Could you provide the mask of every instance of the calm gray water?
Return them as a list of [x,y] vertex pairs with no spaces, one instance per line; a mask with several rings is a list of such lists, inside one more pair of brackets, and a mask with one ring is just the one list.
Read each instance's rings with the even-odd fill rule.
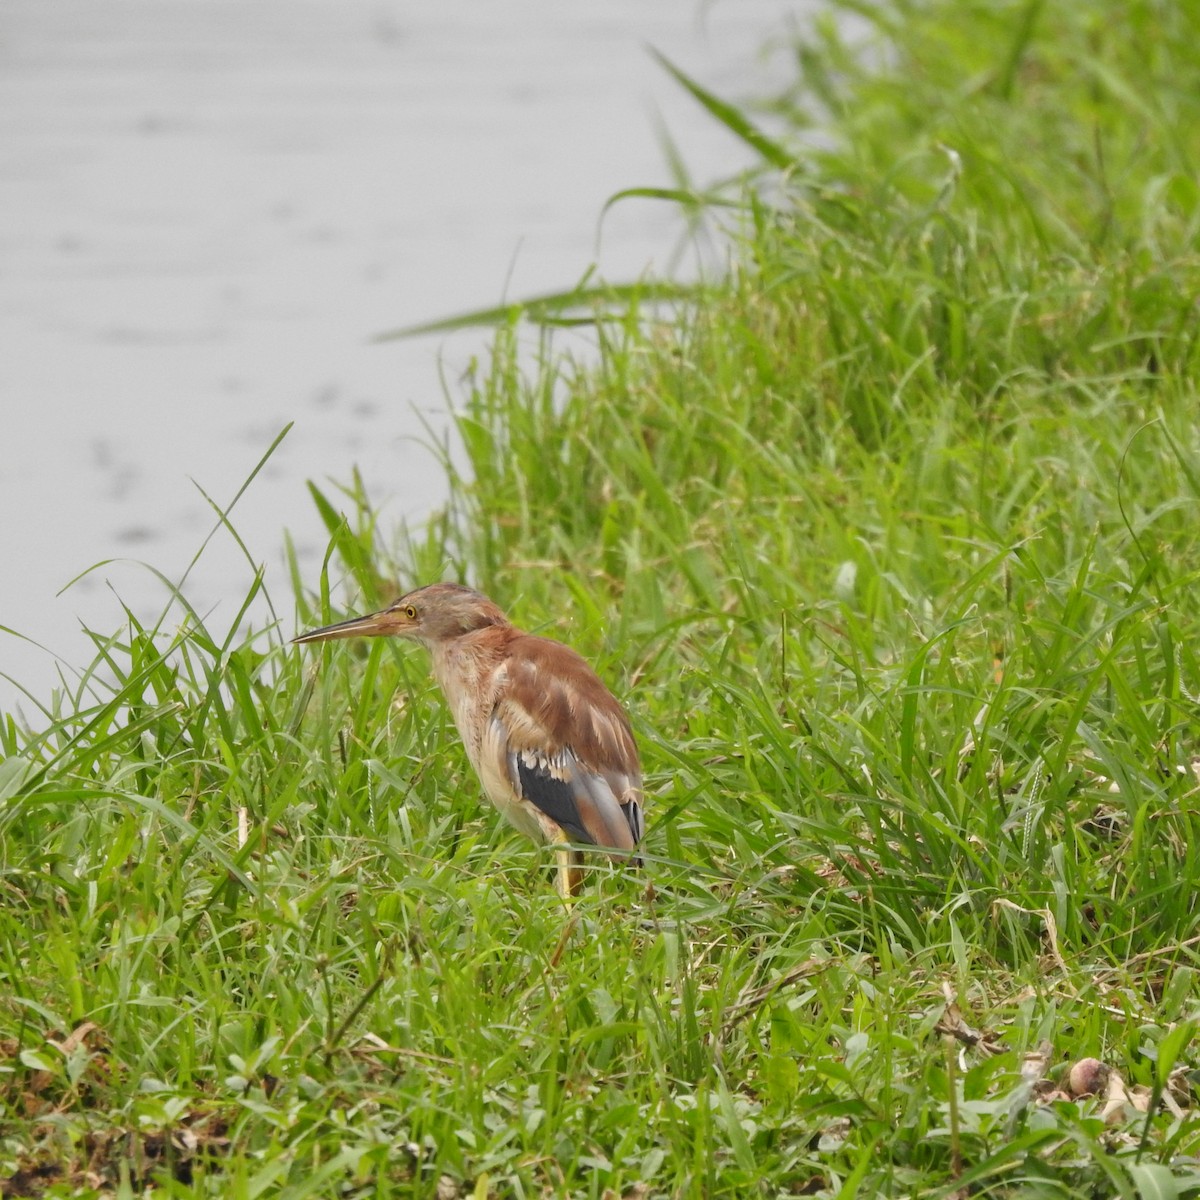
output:
[[[122,602],[147,617],[164,607],[167,592],[138,559],[178,579],[215,519],[200,490],[227,504],[282,426],[296,426],[234,511],[234,523],[290,622],[290,592],[282,566],[283,529],[290,530],[315,585],[326,544],[304,481],[346,481],[357,466],[390,522],[417,521],[444,498],[440,471],[422,445],[421,416],[445,428],[444,374],[451,388],[483,341],[479,334],[372,345],[370,335],[413,322],[570,285],[596,260],[609,280],[667,269],[680,227],[668,208],[635,201],[610,214],[597,252],[597,218],[605,198],[625,186],[670,182],[655,123],[662,117],[698,180],[730,175],[749,157],[662,73],[645,49],[653,44],[712,89],[737,98],[764,94],[787,76],[787,56],[761,48],[813,5],[781,0],[608,0],[583,6],[555,0],[441,0],[431,5],[369,0],[6,0],[0,9],[0,623],[48,648],[0,632],[0,668],[40,697],[95,656],[79,627],[108,632],[120,626]],[[188,580],[187,596],[217,629],[230,624],[254,574],[231,538],[218,535]],[[114,561],[57,595],[83,569],[108,558]],[[19,692],[0,679],[0,708],[12,707]]]

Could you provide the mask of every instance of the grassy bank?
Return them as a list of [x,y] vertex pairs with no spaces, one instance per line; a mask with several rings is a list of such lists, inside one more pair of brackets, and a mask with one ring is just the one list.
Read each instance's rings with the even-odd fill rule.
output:
[[[549,863],[484,806],[419,650],[382,645],[301,655],[280,640],[329,611],[328,582],[301,579],[277,629],[248,640],[207,629],[202,619],[97,639],[97,667],[121,682],[112,698],[62,697],[36,736],[5,716],[0,731],[0,1177],[5,1195],[730,1197],[792,1195],[1178,1196],[1200,1191],[1195,1032],[1200,864],[1196,377],[1200,126],[1200,20],[1186,4],[928,2],[863,5],[876,40],[857,56],[828,28],[797,51],[797,88],[771,105],[797,136],[759,139],[764,176],[735,209],[735,270],[668,315],[647,304],[601,322],[599,364],[517,361],[515,331],[503,328],[457,419],[470,468],[441,519],[398,543],[353,498],[319,496],[358,609],[441,575],[475,581],[526,626],[572,641],[629,702],[646,765],[649,819],[644,877],[598,868],[569,917],[549,886]],[[1104,1064],[1099,1097],[1074,1096],[1069,1068],[1085,1058]],[[829,130],[819,149],[797,149],[810,120]]]

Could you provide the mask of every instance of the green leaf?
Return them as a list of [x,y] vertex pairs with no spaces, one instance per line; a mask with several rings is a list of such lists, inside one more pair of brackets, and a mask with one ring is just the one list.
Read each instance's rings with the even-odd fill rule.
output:
[[796,165],[796,158],[781,144],[774,141],[761,132],[745,115],[740,109],[716,96],[690,78],[660,52],[651,47],[651,52],[660,64],[713,116],[760,155],[769,164],[781,170],[789,170]]
[[1196,1031],[1196,1022],[1191,1020],[1181,1022],[1167,1032],[1158,1045],[1156,1063],[1156,1072],[1159,1085],[1165,1087],[1171,1073]]
[[579,286],[566,290],[549,293],[504,305],[494,306],[424,322],[375,335],[371,340],[376,343],[410,338],[432,333],[446,333],[474,327],[503,327],[524,320],[543,325],[557,324],[566,325],[591,324],[622,311],[633,303],[674,301],[700,298],[704,293],[703,287],[664,281],[647,281],[634,283]]
[[1177,1200],[1180,1193],[1177,1180],[1169,1168],[1161,1164],[1153,1163],[1141,1163],[1129,1165],[1129,1173],[1137,1190],[1137,1194],[1145,1200]]
[[734,1100],[723,1079],[717,1079],[717,1091],[721,1118],[736,1161],[743,1170],[753,1173],[756,1169],[756,1161],[748,1139],[736,1112]]
[[0,762],[0,804],[19,794],[26,781],[35,772],[35,765],[21,755],[13,755]]

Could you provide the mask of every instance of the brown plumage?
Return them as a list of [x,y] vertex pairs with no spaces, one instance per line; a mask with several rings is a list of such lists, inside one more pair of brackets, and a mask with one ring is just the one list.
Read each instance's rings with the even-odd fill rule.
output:
[[455,584],[435,584],[415,590],[379,612],[311,631],[293,639],[299,643],[358,636],[398,636],[418,640],[431,651],[434,676],[447,699],[468,755],[488,797],[512,824],[531,838],[558,846],[560,891],[566,898],[576,892],[582,880],[580,852],[566,849],[564,843],[589,843],[638,864],[633,854],[642,834],[640,763],[626,712],[582,657],[564,644],[517,630],[493,602],[478,592]]

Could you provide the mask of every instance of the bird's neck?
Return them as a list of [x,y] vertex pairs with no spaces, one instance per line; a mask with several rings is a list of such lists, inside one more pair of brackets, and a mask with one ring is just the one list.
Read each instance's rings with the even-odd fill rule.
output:
[[500,684],[506,644],[515,631],[510,627],[491,626],[432,646],[432,672],[447,701],[469,756],[474,761],[480,747],[484,724],[479,719],[480,713],[490,713],[494,706]]

